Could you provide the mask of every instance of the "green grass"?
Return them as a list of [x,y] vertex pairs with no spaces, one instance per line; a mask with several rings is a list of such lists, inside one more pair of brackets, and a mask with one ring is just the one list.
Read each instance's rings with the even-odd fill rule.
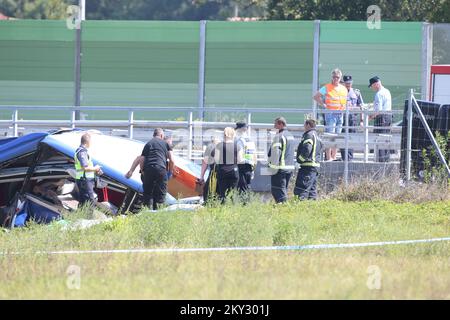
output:
[[[202,209],[196,212],[181,212],[148,213],[120,218],[85,230],[62,231],[59,223],[45,226],[32,224],[29,228],[0,233],[0,251],[21,252],[25,254],[0,256],[0,299],[19,298],[108,298],[131,299],[139,298],[162,299],[300,299],[307,298],[356,299],[429,298],[450,299],[450,246],[449,242],[368,248],[275,252],[159,253],[133,254],[35,255],[35,251],[144,248],[251,246],[295,245],[420,239],[450,236],[450,201],[415,204],[400,204],[386,201],[364,202],[344,202],[333,199],[315,202],[292,202],[282,205],[264,204],[256,201],[246,206],[227,206]],[[68,278],[67,269],[71,265],[78,265],[81,271],[81,286],[79,290],[69,289],[66,284]],[[370,290],[367,285],[370,274],[367,267],[375,265],[381,270],[381,290]]]

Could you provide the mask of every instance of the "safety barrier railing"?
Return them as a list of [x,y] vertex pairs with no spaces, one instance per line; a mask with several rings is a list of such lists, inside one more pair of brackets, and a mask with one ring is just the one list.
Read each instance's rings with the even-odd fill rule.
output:
[[[222,129],[228,126],[234,127],[236,123],[228,121],[199,121],[194,118],[194,113],[199,110],[195,107],[131,107],[109,106],[70,107],[66,106],[0,106],[0,110],[11,110],[11,118],[0,120],[0,127],[7,127],[12,129],[12,136],[18,137],[20,127],[33,128],[103,128],[126,129],[128,138],[134,138],[136,130],[160,127],[167,129],[186,129],[185,133],[187,142],[187,158],[193,159],[194,142],[201,141],[200,145],[209,138],[204,136],[204,129]],[[364,162],[368,162],[371,146],[376,147],[380,144],[390,144],[391,148],[399,150],[401,127],[391,126],[390,138],[379,141],[374,139],[380,135],[370,134],[375,127],[369,124],[369,118],[376,113],[370,110],[354,110],[346,112],[350,114],[362,114],[363,120],[363,126],[343,126],[343,134],[323,134],[322,136],[326,145],[336,145],[343,148],[356,147],[361,143],[364,155]],[[209,113],[220,112],[236,112],[246,114],[245,119],[249,127],[249,133],[251,137],[256,130],[268,130],[273,129],[273,123],[262,123],[252,122],[252,115],[270,113],[284,116],[287,120],[289,129],[300,134],[303,129],[303,123],[290,123],[288,114],[303,114],[305,119],[311,117],[312,109],[238,108],[227,108],[209,107],[204,110]],[[50,120],[42,120],[20,119],[19,115],[23,112],[37,109],[42,110],[67,111],[70,115],[68,119]],[[144,111],[161,112],[172,112],[177,111],[186,113],[186,120],[135,120],[135,113]],[[126,111],[129,119],[117,120],[95,120],[77,119],[80,114],[89,111],[108,111],[121,112]],[[269,135],[258,134],[258,139],[267,140],[262,143],[270,142]],[[389,112],[394,115],[403,115],[402,109]],[[346,129],[356,129],[360,132],[346,134]],[[324,125],[318,125],[318,132],[324,131]],[[324,114],[333,112],[328,110],[320,110],[319,113]]]

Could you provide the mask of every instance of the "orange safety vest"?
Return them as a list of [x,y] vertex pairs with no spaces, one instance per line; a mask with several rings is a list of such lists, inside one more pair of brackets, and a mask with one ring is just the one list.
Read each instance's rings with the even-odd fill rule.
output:
[[327,95],[326,93],[325,105],[327,109],[332,110],[345,110],[347,102],[347,98],[348,92],[345,86],[344,86],[340,84],[336,87],[332,84],[327,84],[326,87]]

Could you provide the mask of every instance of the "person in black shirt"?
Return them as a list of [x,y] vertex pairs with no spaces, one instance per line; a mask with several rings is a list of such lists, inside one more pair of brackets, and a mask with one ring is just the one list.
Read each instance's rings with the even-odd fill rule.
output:
[[235,130],[230,127],[224,128],[224,141],[217,144],[214,151],[214,158],[217,165],[217,179],[218,183],[217,186],[219,197],[222,203],[224,203],[228,192],[238,187],[239,175],[238,164],[243,162],[243,151],[235,141]]
[[[131,177],[136,167],[143,161],[143,188],[144,192],[143,197],[143,205],[147,206],[153,210],[157,210],[159,206],[165,202],[166,193],[167,193],[168,172],[173,173],[173,167],[174,163],[173,159],[171,146],[164,140],[164,134],[163,129],[159,128],[154,130],[153,138],[145,145],[140,157],[136,158],[126,176],[127,178]],[[169,165],[167,169],[167,159],[169,159]]]

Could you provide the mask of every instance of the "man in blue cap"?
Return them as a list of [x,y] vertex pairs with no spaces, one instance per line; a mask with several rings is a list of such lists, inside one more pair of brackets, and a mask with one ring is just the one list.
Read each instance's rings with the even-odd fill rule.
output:
[[[347,106],[349,109],[349,111],[361,110],[361,106],[364,104],[362,96],[360,90],[356,89],[352,87],[353,83],[352,75],[343,75],[343,84],[347,89],[348,93],[347,100]],[[362,121],[362,113],[357,114],[349,113],[349,127],[354,127],[349,129],[349,133],[356,133],[356,127],[361,125]],[[348,155],[347,160],[350,161],[353,159],[353,149],[348,149]],[[342,161],[346,159],[345,154],[345,148],[340,148]],[[344,123],[346,117],[344,113]]]
[[[374,133],[390,133],[391,131],[389,127],[392,125],[392,100],[390,91],[383,86],[380,77],[376,76],[369,79],[369,87],[375,92],[374,103],[373,103],[375,114],[370,117],[370,119],[375,119],[374,126],[379,127],[385,127],[380,129],[374,129]],[[384,149],[382,150],[378,150],[378,162],[389,162],[390,158],[390,150]]]

